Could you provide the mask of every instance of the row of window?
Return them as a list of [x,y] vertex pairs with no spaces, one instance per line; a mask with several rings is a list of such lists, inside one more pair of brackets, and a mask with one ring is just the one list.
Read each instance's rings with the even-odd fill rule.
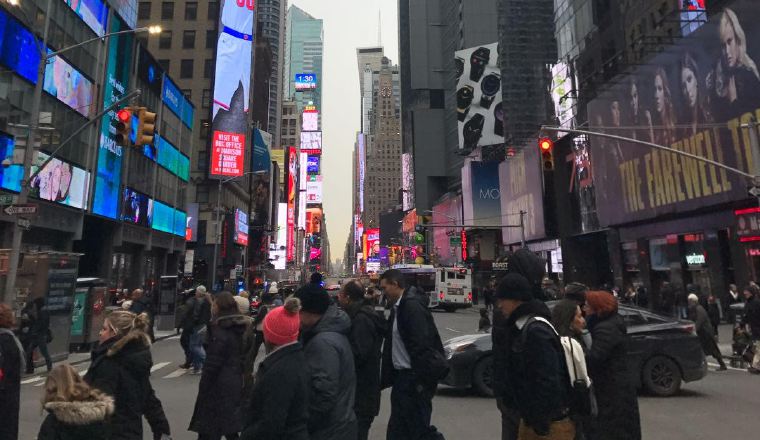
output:
[[[170,20],[174,19],[175,9],[175,2],[162,2],[161,7],[160,20]],[[147,1],[139,2],[138,9],[138,18],[141,20],[150,20],[152,13],[152,6],[153,2]],[[198,2],[185,2],[184,19],[189,21],[193,21],[197,20],[198,10]],[[207,15],[208,20],[214,20],[218,19],[219,9],[219,2],[208,2]]]
[[[195,66],[194,59],[180,59],[180,67],[179,78],[184,79],[192,79],[194,76],[194,68]],[[208,79],[212,77],[214,70],[214,64],[213,59],[204,59],[203,78]],[[159,59],[158,63],[165,72],[170,72],[171,60],[167,59]]]
[[[182,49],[196,49],[196,36],[197,32],[194,30],[185,30],[182,34]],[[172,49],[173,41],[173,32],[169,30],[165,30],[160,34],[158,42],[159,49]],[[205,49],[214,49],[217,41],[217,32],[214,30],[207,30],[205,36]]]

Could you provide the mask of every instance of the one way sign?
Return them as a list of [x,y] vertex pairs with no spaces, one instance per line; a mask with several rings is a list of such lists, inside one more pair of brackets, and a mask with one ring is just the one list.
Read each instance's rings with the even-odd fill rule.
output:
[[35,204],[19,204],[15,205],[9,205],[2,210],[8,215],[33,215],[37,214],[37,210],[38,206]]

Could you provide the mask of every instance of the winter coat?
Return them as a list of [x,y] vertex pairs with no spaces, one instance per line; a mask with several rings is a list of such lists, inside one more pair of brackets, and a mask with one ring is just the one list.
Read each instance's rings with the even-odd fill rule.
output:
[[240,315],[229,315],[218,318],[209,325],[209,341],[193,415],[188,430],[211,436],[238,433],[242,430],[241,407],[243,380],[243,358],[242,353],[243,335],[251,324],[250,318]]
[[760,298],[755,294],[745,305],[745,311],[744,313],[743,324],[749,326],[753,341],[754,340],[760,340]]
[[20,339],[23,344],[28,344],[42,339],[47,338],[50,324],[50,315],[46,305],[38,308],[34,303],[30,303],[21,311],[21,330]]
[[331,304],[320,320],[312,327],[302,332],[301,336],[304,346],[306,360],[310,370],[310,396],[308,429],[310,440],[354,440],[356,436],[356,418],[354,412],[356,378],[352,351],[348,338],[351,326],[349,315]]
[[558,336],[548,324],[534,320],[528,323],[531,318],[538,317],[551,321],[551,313],[544,303],[536,299],[522,304],[512,312],[507,321],[508,340],[510,344],[506,359],[506,375],[505,388],[508,395],[512,396],[514,405],[527,425],[539,432],[548,431],[551,422],[563,417],[569,408],[569,377],[565,362],[565,355]]
[[18,437],[18,428],[20,405],[20,384],[22,368],[22,362],[24,355],[19,348],[14,336],[5,332],[0,332],[0,422],[0,440],[16,440]]
[[711,356],[720,357],[720,353],[716,344],[715,337],[714,328],[708,316],[707,312],[702,306],[697,304],[698,305],[689,305],[688,314],[689,319],[695,322],[696,331],[704,353]]
[[99,399],[87,401],[57,402],[47,402],[44,407],[48,414],[42,424],[36,440],[105,440],[110,438],[107,426],[107,419],[114,411],[114,401],[112,397],[103,394]]
[[193,295],[192,297],[188,298],[185,302],[181,307],[181,313],[179,323],[179,328],[185,331],[191,332],[193,328],[194,324],[194,315],[193,315],[195,304],[197,300]]
[[150,349],[150,341],[148,335],[139,331],[133,331],[118,339],[112,339],[96,347],[92,353],[92,362],[84,378],[89,385],[113,397],[115,401],[115,412],[108,422],[112,440],[138,440],[143,438],[143,428],[142,417],[144,416],[150,425],[155,439],[164,434],[170,434],[170,429],[160,401],[156,396],[150,381],[150,371],[153,364]]
[[428,297],[418,294],[416,287],[410,287],[405,290],[397,309],[392,305],[392,311],[388,321],[382,361],[381,384],[383,388],[393,385],[395,373],[392,357],[393,331],[394,320],[398,320],[397,327],[405,348],[409,355],[412,369],[419,383],[427,388],[434,390],[437,386],[437,380],[431,378],[431,372],[435,368],[438,372],[440,368],[440,360],[445,359],[443,347],[437,328],[428,307]]
[[386,329],[385,319],[378,314],[370,303],[361,302],[352,304],[347,308],[347,312],[352,321],[349,338],[353,354],[356,373],[356,393],[354,409],[357,416],[374,417],[379,414],[381,389],[380,382],[381,349]]
[[299,341],[294,344],[285,346],[270,354],[259,365],[251,394],[248,399],[251,403],[244,414],[245,426],[241,435],[241,440],[309,440],[308,434],[310,379],[309,371],[304,367],[306,360],[303,347]]
[[641,440],[641,433],[638,403],[635,385],[632,383],[627,360],[627,350],[628,340],[626,328],[623,320],[616,312],[607,317],[599,319],[593,316],[589,318],[589,327],[593,342],[589,351],[587,361],[588,370],[594,386],[598,407],[598,416],[595,423],[590,428],[594,434],[592,438],[603,438],[607,440]]

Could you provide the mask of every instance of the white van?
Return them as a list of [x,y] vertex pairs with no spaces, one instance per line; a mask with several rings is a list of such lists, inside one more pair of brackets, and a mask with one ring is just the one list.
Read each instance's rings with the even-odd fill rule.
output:
[[436,283],[436,291],[438,295],[439,307],[449,312],[452,312],[460,308],[468,308],[472,306],[473,293],[472,286],[472,273],[471,269],[460,267],[441,267],[437,268]]
[[434,266],[422,264],[396,264],[391,268],[397,269],[403,273],[405,280],[406,286],[415,286],[422,293],[424,292],[429,298],[428,308],[434,308],[439,305],[438,298],[436,294],[436,270]]

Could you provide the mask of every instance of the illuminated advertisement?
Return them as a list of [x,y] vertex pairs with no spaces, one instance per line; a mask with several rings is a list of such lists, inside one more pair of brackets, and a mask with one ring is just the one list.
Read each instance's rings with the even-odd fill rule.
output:
[[178,87],[165,75],[164,76],[162,95],[162,100],[173,113],[180,118],[184,125],[192,129],[193,125],[194,112],[194,108],[191,102],[186,99],[184,95]]
[[277,212],[278,216],[277,223],[277,229],[276,240],[274,244],[270,244],[270,259],[275,269],[280,270],[284,270],[286,266],[287,227],[287,203],[279,203]]
[[[23,167],[20,165],[11,165],[7,167],[0,166],[0,185],[4,189],[16,192],[20,192],[20,183],[22,176]],[[15,142],[14,137],[4,132],[0,132],[0,161],[7,160],[13,163],[13,154],[15,147]]]
[[359,241],[363,233],[363,224],[361,219],[360,216],[355,214],[354,217],[354,241],[355,243]]
[[187,215],[183,210],[175,209],[174,213],[173,234],[180,237],[185,237],[186,231],[187,219]]
[[[32,180],[30,184],[30,195],[45,200],[80,209],[85,207],[88,199],[89,179],[89,173],[83,169],[58,159],[51,159],[44,167]],[[32,166],[32,173],[37,172],[39,165],[50,157],[46,153],[38,152],[36,165]]]
[[188,182],[189,176],[189,158],[183,154],[163,137],[157,135],[154,137],[157,148],[156,160],[158,164],[183,180]]
[[[530,240],[545,238],[545,227],[543,198],[542,171],[538,148],[523,148],[515,156],[506,161],[502,162],[498,165],[498,184],[500,189],[501,225],[520,225],[520,210],[525,212],[523,219],[525,239]],[[513,244],[521,241],[521,229],[514,227],[503,227],[502,232],[502,239],[504,244]],[[468,192],[474,195],[475,189]],[[467,218],[467,209],[465,209],[465,218]],[[482,201],[487,205],[490,201]]]
[[156,200],[152,200],[151,205],[153,206],[149,210],[149,214],[151,226],[155,230],[165,232],[170,234],[174,232],[174,208]]
[[571,128],[574,126],[575,108],[577,100],[575,96],[577,92],[574,89],[569,70],[569,66],[565,63],[557,63],[551,67],[551,71],[552,79],[550,88],[550,92],[554,106],[554,114],[560,127]]
[[299,155],[299,190],[302,191],[306,190],[307,176],[307,170],[308,154],[301,152]]
[[[102,117],[100,138],[92,208],[93,213],[113,219],[117,219],[120,190],[122,160],[122,147],[117,144],[114,136],[117,132],[114,125],[116,118],[116,111],[111,111]],[[130,78],[132,46],[134,37],[131,33],[109,37],[106,76],[104,84],[104,107],[108,107],[126,93]],[[115,17],[111,21],[111,32],[117,32],[125,30],[126,26],[119,18]]]
[[323,215],[322,208],[308,208],[306,211],[306,227],[305,232],[310,235],[317,233],[321,233],[321,227],[322,219]]
[[502,94],[501,89],[501,80],[498,56],[498,43],[469,48],[455,52],[457,69],[457,90],[456,97],[457,105],[459,145],[460,149],[472,150],[479,146],[502,144],[504,140],[501,109]]
[[307,221],[306,217],[307,203],[306,197],[303,196],[304,192],[300,192],[299,197],[298,221],[297,224],[299,229],[306,229],[306,225]]
[[247,246],[249,241],[249,232],[248,215],[243,211],[236,208],[234,218],[234,224],[235,226],[233,239],[236,244],[244,246]]
[[146,195],[134,190],[130,188],[125,188],[123,193],[122,208],[122,214],[121,219],[126,222],[146,227],[149,227],[149,219],[151,216],[149,209],[152,205],[150,198]]
[[0,64],[6,67],[32,83],[36,85],[37,77],[37,67],[40,62],[40,53],[33,34],[28,30],[18,21],[2,9],[0,9]]
[[272,135],[265,131],[254,128],[254,138],[252,165],[251,172],[270,172],[271,166],[271,153]]
[[462,172],[463,192],[464,224],[470,226],[490,226],[501,220],[501,192],[499,176],[498,163],[494,162],[484,162],[472,161],[464,164],[464,168],[469,172]]
[[462,195],[456,195],[458,196],[448,197],[438,204],[433,206],[432,223],[438,225],[450,225],[450,227],[438,227],[432,229],[434,249],[438,257],[439,262],[443,265],[452,265],[459,261],[459,253],[457,248],[461,248],[461,245],[457,246],[451,246],[451,237],[459,237],[462,229],[455,226],[463,224],[462,219]]
[[313,132],[301,132],[301,151],[311,154],[321,154],[322,150],[322,131],[315,131]]
[[244,172],[244,162],[249,105],[254,12],[255,0],[222,0],[215,66],[212,119],[212,143],[210,176],[241,176]]
[[99,36],[103,36],[105,33],[108,11],[106,4],[100,0],[65,0],[66,3],[72,10],[77,15]]
[[[142,46],[140,46],[138,57],[138,77],[142,79],[148,87],[158,95],[162,94],[163,77],[164,75],[163,70],[147,49]],[[177,113],[175,108],[171,108],[171,104],[166,104],[173,112]],[[179,98],[175,100],[179,103]]]
[[323,187],[322,176],[318,175],[309,176],[306,186],[306,199],[307,203],[312,204],[319,204],[323,203]]
[[319,174],[320,170],[320,156],[314,155],[309,155],[307,161],[307,165],[306,169],[308,174]]
[[130,28],[134,29],[137,25],[137,0],[111,0],[111,4],[113,5],[114,9],[119,15],[127,25]]
[[414,181],[413,158],[411,153],[402,153],[402,207],[403,211],[407,211],[414,206]]
[[296,180],[297,176],[297,153],[295,147],[289,147],[288,151],[287,172],[286,183],[287,181],[287,243],[286,247],[287,253],[286,255],[288,263],[294,261],[295,255],[295,215],[297,184]]
[[[94,88],[93,83],[67,62],[59,56],[54,56],[46,63],[43,85],[45,91],[85,117],[89,118],[93,112],[93,104]],[[53,52],[48,49],[48,53]]]
[[[755,1],[739,0],[730,3],[731,7],[715,11],[706,23],[633,71],[619,83],[608,88],[587,106],[591,128],[600,127],[626,137],[666,146],[713,160],[752,174],[752,137],[747,127],[760,111],[760,75],[756,64],[760,57],[760,12]],[[693,159],[630,142],[590,137],[593,182],[604,182],[605,190],[595,192],[597,210],[601,226],[622,224],[677,214],[743,200],[748,197],[746,180],[733,173]]]
[[364,212],[364,193],[365,171],[365,135],[359,132],[358,137],[357,145],[358,143],[357,161],[359,181],[359,212],[362,213]]
[[295,75],[295,91],[314,90],[317,88],[317,75],[310,73],[299,73]]
[[311,110],[309,111],[304,111],[302,118],[302,131],[319,131],[319,114],[317,110]]
[[191,241],[193,242],[197,241],[198,229],[199,207],[199,203],[188,203],[185,237],[186,241]]
[[366,240],[367,244],[368,258],[379,257],[380,243],[380,229],[378,228],[366,229]]

